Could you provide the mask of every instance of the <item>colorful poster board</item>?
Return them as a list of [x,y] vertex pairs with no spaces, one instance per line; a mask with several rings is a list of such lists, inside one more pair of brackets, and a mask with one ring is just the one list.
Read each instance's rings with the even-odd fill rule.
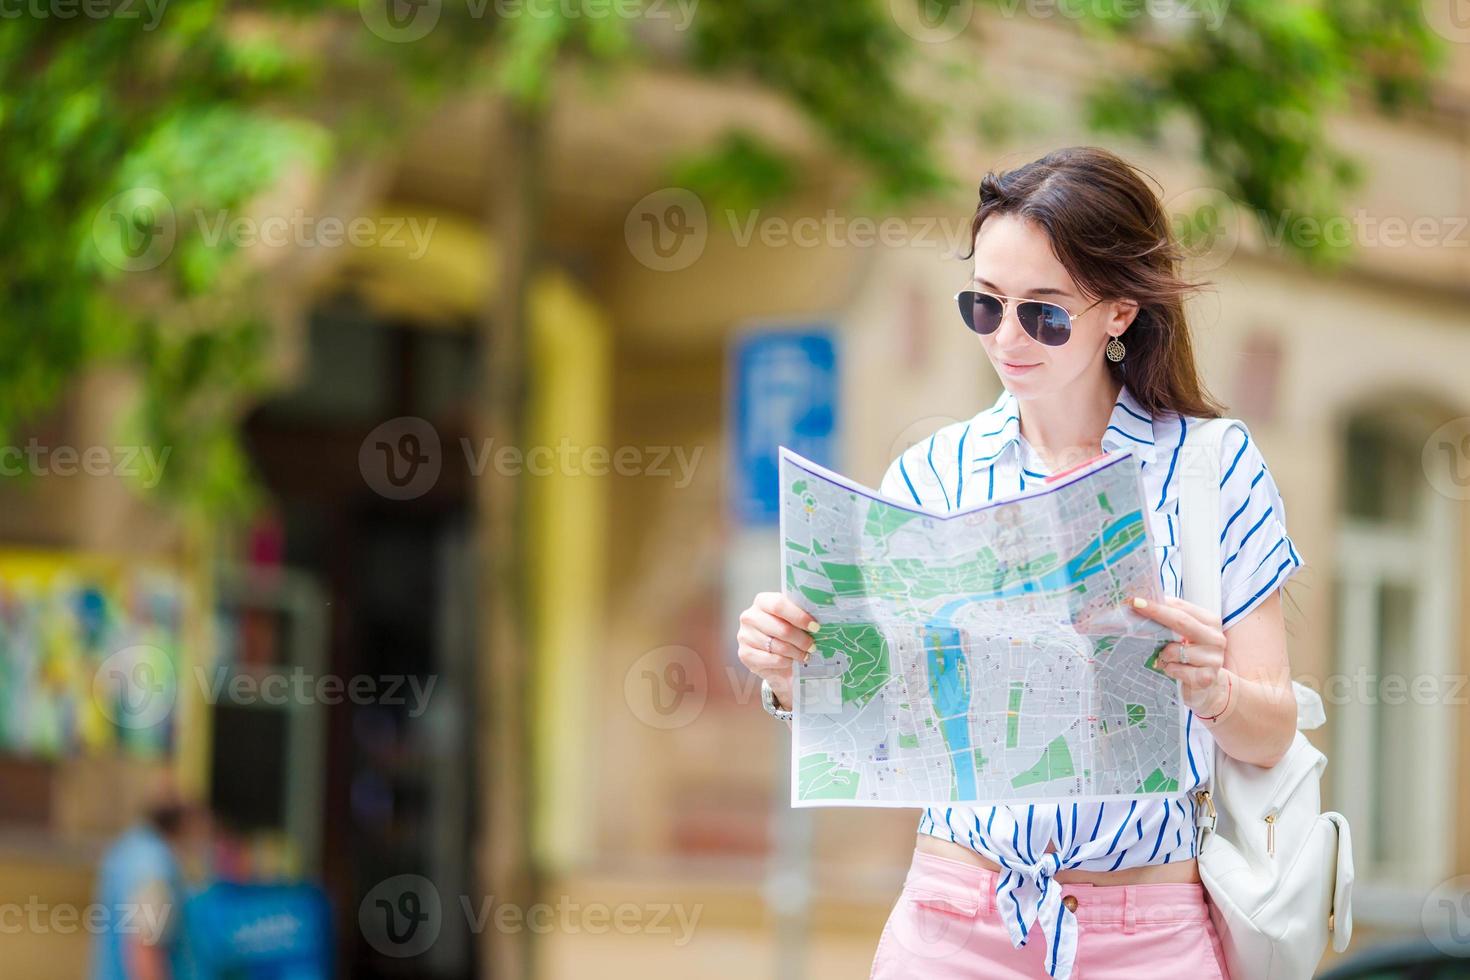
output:
[[181,658],[187,598],[183,577],[170,567],[118,557],[60,552],[0,551],[0,753],[54,758],[67,755],[125,752],[150,758],[170,754],[175,739],[182,667]]

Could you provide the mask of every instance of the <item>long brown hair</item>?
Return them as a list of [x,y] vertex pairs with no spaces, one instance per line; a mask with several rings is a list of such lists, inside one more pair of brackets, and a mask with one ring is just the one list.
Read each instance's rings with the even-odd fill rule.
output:
[[1122,363],[1107,362],[1110,371],[1152,415],[1174,414],[1213,418],[1222,414],[1219,404],[1207,393],[1199,378],[1183,304],[1184,298],[1200,286],[1180,277],[1182,251],[1158,196],[1149,188],[1136,168],[1106,149],[1085,146],[1058,149],[1033,162],[998,174],[989,171],[979,183],[979,204],[972,220],[969,258],[973,255],[974,239],[984,222],[993,215],[1010,214],[1035,223],[1048,234],[1055,255],[1090,299],[1132,299],[1139,304],[1136,317],[1122,338],[1128,350]]

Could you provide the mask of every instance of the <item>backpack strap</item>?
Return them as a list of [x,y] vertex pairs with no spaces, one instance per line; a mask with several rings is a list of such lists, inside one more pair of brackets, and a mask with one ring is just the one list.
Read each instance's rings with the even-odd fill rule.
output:
[[[1232,420],[1220,418],[1188,422],[1177,465],[1180,482],[1179,509],[1180,526],[1179,537],[1183,598],[1217,615],[1222,607],[1220,553],[1220,461],[1224,434],[1232,425]],[[1206,809],[1209,823],[1201,822],[1196,812],[1197,851],[1214,828],[1215,810],[1212,794],[1215,768],[1213,764],[1203,792],[1195,791],[1196,811],[1202,806]]]

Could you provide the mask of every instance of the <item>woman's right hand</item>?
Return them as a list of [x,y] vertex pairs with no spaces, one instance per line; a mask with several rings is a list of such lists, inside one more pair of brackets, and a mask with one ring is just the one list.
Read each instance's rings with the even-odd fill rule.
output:
[[782,709],[789,710],[791,705],[793,663],[798,657],[804,664],[816,645],[812,635],[818,628],[817,621],[780,592],[762,592],[756,596],[751,606],[740,614],[737,634],[739,659],[750,671],[768,681]]

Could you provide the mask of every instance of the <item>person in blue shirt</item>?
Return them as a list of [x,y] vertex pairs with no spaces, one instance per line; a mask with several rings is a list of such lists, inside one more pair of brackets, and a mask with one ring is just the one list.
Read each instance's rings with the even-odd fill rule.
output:
[[96,902],[104,912],[101,928],[94,937],[90,980],[178,980],[182,976],[181,909],[186,890],[182,856],[202,827],[202,812],[183,797],[171,777],[164,777],[150,790],[143,820],[120,836],[103,855],[98,872]]

